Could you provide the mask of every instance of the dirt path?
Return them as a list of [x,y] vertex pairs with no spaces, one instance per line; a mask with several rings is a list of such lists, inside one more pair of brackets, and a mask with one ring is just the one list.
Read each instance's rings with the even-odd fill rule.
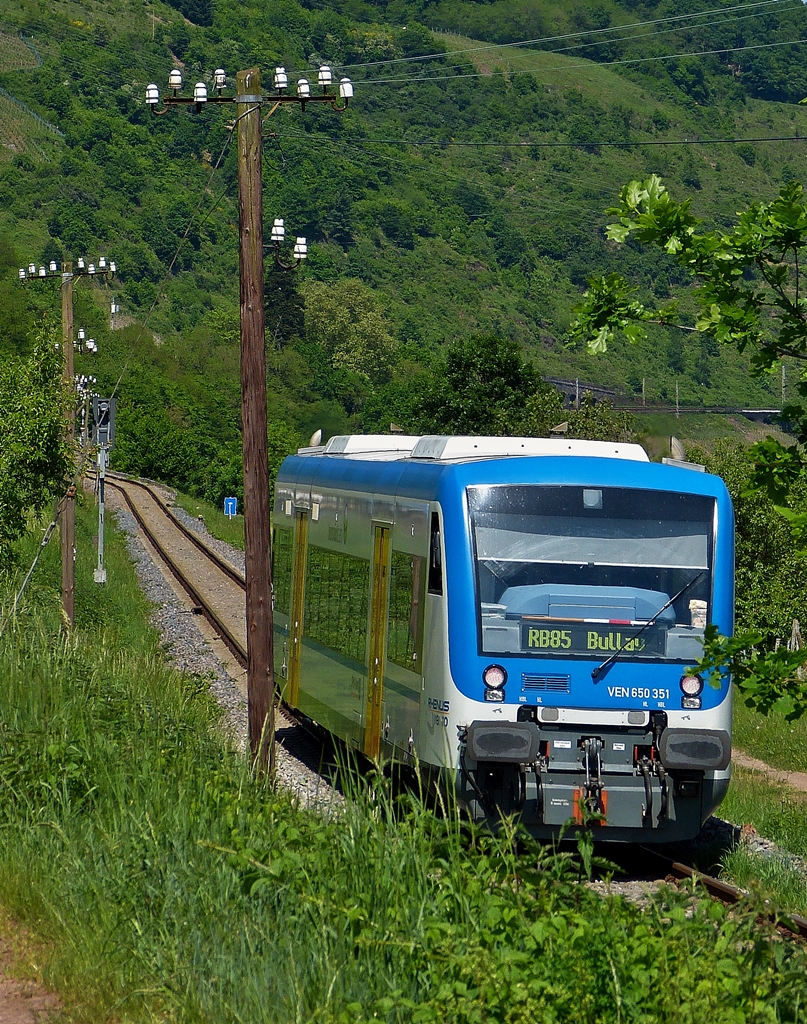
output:
[[[52,1013],[60,1008],[60,1002],[54,995],[35,983],[16,979],[8,975],[14,959],[11,946],[0,936],[0,1024],[44,1024]],[[11,922],[4,922],[4,926],[12,928]]]
[[768,780],[781,783],[798,792],[807,793],[807,772],[787,771],[774,768],[761,761],[746,754],[741,751],[734,750],[732,754],[732,763],[739,767],[759,773],[765,776]]

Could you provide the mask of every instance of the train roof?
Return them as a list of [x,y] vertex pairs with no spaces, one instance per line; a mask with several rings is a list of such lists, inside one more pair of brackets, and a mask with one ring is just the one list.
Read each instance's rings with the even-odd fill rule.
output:
[[338,435],[331,438],[325,445],[300,449],[299,456],[327,456],[364,461],[390,461],[413,460],[444,463],[525,456],[575,456],[618,459],[640,462],[651,461],[644,449],[638,444],[556,438],[425,435],[393,435]]
[[641,445],[551,438],[389,435],[341,435],[320,446],[304,448],[283,461],[276,479],[275,498],[279,508],[293,501],[303,507],[330,489],[439,501],[450,493],[474,485],[549,483],[587,486],[597,480],[597,485],[637,487],[727,497],[723,480],[704,472],[704,467],[667,459],[667,466],[651,462]]

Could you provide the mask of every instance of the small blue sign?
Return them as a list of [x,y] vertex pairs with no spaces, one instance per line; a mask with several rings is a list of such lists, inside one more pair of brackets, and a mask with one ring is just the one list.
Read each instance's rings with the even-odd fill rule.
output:
[[225,497],[224,502],[224,514],[231,518],[237,514],[237,497]]

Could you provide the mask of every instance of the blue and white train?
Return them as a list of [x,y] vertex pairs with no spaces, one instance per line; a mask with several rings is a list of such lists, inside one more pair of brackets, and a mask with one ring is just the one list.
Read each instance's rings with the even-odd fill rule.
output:
[[339,437],[285,459],[277,478],[274,511],[274,606],[276,675],[287,703],[369,757],[417,763],[455,791],[461,804],[475,818],[492,822],[514,812],[534,836],[548,839],[569,823],[592,824],[599,840],[667,842],[692,837],[726,793],[730,777],[731,693],[727,677],[712,686],[689,670],[701,657],[704,628],[710,622],[729,635],[733,625],[733,511],[723,481],[691,467],[651,463],[639,445],[557,439],[380,435]]

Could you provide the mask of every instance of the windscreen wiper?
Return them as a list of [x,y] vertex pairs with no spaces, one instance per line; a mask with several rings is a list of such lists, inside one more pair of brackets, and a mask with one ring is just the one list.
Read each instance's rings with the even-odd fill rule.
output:
[[702,570],[660,608],[655,615],[640,627],[634,634],[627,638],[613,654],[592,670],[591,677],[595,683],[606,669],[616,661],[629,644],[637,638],[646,630],[656,622],[662,613],[679,599],[705,575],[707,570]]

